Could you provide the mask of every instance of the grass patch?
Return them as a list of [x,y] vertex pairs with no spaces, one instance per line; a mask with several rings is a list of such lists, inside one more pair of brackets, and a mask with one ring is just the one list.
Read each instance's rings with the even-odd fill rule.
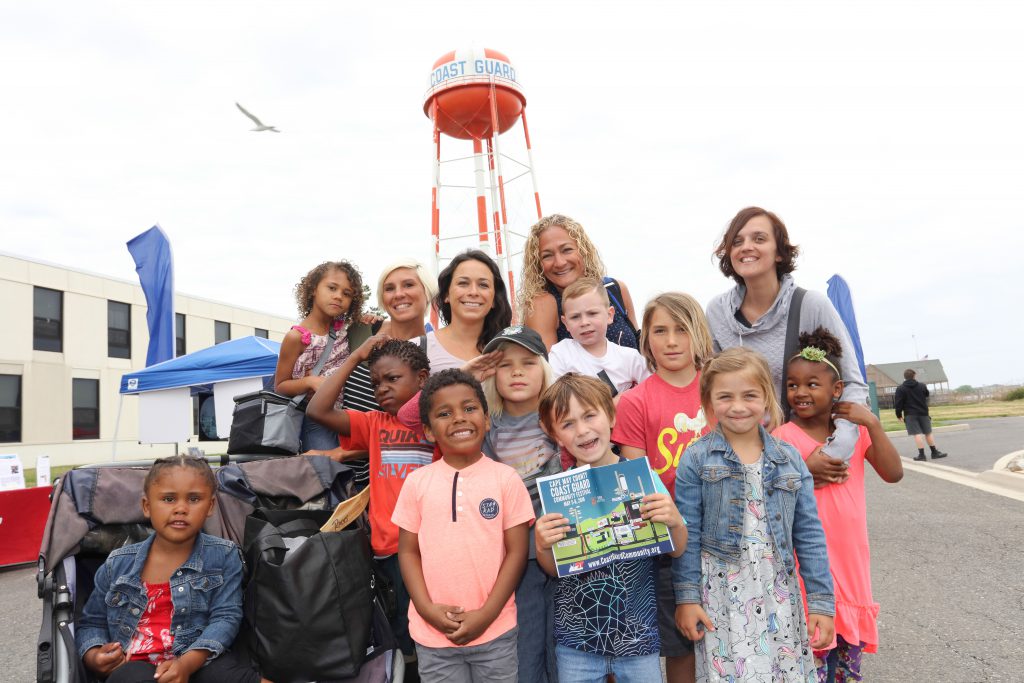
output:
[[[1017,416],[1024,416],[1024,401],[1006,401],[988,400],[975,403],[961,403],[939,406],[931,406],[929,410],[932,421],[934,427],[976,419],[983,418]],[[880,410],[883,428],[887,431],[905,430],[905,425],[897,420],[893,410]]]
[[[26,485],[26,488],[31,488],[36,486],[36,468],[25,468],[24,473]],[[74,466],[59,466],[55,467],[51,467],[51,482],[66,472],[74,468]]]

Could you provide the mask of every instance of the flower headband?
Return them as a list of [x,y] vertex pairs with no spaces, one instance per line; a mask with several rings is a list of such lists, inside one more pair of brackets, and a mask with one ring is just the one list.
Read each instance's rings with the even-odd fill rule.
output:
[[800,352],[793,356],[793,359],[801,358],[810,362],[822,362],[828,365],[834,372],[841,380],[842,375],[836,366],[832,362],[827,359],[827,353],[822,349],[812,346],[807,346],[800,350]]

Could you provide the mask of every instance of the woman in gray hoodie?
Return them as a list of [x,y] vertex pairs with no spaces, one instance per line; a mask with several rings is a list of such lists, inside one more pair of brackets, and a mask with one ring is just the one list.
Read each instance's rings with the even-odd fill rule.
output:
[[[785,401],[786,336],[791,305],[797,288],[792,276],[799,248],[791,243],[785,225],[774,213],[758,207],[749,207],[740,211],[732,220],[715,252],[722,273],[736,281],[736,286],[713,299],[707,307],[707,316],[716,351],[736,346],[744,346],[760,352],[768,361],[780,400]],[[799,332],[810,332],[820,327],[830,330],[840,341],[844,349],[841,366],[844,388],[841,400],[857,403],[867,402],[867,388],[859,368],[848,332],[838,313],[827,297],[819,292],[806,291],[799,312]],[[835,435],[822,449],[825,455],[843,461],[848,461],[858,437],[857,425],[837,419]],[[846,479],[845,464],[825,461],[816,475],[818,482],[838,482]]]

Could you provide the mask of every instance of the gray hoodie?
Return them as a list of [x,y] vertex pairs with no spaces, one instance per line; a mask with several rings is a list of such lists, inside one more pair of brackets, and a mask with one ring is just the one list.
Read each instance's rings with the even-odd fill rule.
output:
[[[769,310],[749,328],[736,320],[735,313],[741,306],[745,293],[745,286],[739,285],[713,299],[707,307],[707,316],[716,352],[726,348],[741,346],[757,351],[766,357],[779,397],[784,396],[783,372],[786,336],[790,304],[796,286],[791,274],[785,274],[781,280],[779,293]],[[843,350],[839,368],[845,385],[841,400],[864,404],[868,396],[867,387],[861,374],[852,342],[845,326],[830,300],[819,292],[807,291],[801,304],[799,332],[812,332],[819,326],[828,330],[840,340]],[[837,420],[834,439],[823,449],[828,455],[846,460],[850,457],[859,434],[857,426],[844,420]]]

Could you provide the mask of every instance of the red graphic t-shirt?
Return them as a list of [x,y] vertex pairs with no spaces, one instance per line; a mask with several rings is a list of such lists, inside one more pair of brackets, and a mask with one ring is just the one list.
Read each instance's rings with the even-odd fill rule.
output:
[[171,628],[173,609],[169,583],[153,584],[143,584],[147,594],[147,606],[139,621],[136,631],[129,644],[127,652],[129,659],[147,661],[154,664],[175,658],[172,652],[174,638]]
[[668,491],[673,497],[677,469],[682,455],[686,448],[709,430],[700,402],[699,389],[700,377],[699,372],[695,379],[686,387],[677,387],[669,384],[654,374],[622,395],[616,409],[616,420],[611,438],[614,443],[644,450],[653,471],[658,474]]

